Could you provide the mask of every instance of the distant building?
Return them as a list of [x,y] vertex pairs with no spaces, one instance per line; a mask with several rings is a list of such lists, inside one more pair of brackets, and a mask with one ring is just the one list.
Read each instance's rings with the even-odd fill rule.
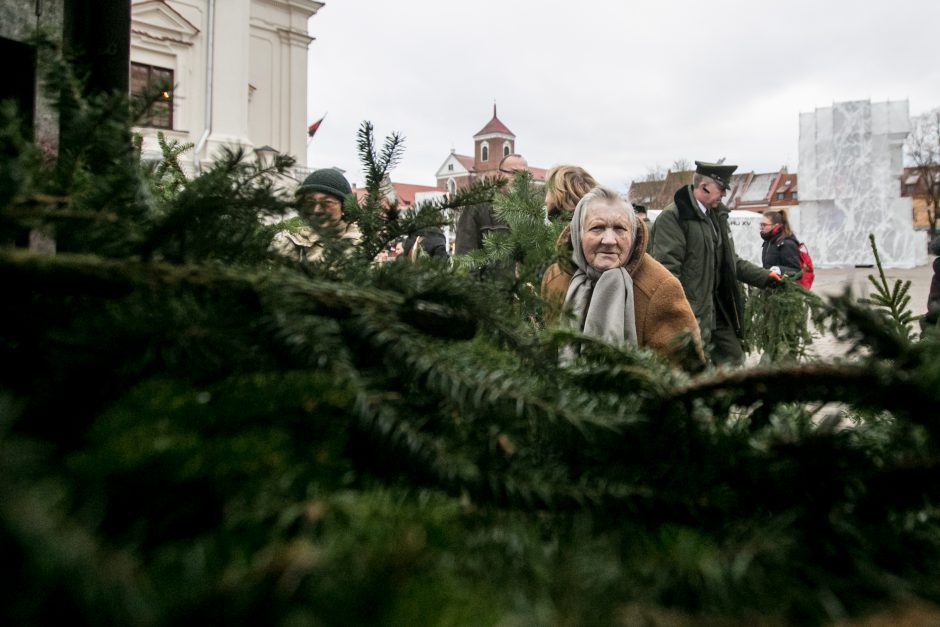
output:
[[[400,211],[416,207],[423,200],[437,196],[442,195],[441,190],[436,187],[404,183],[398,183],[390,182],[385,185],[384,193],[386,197],[397,202]],[[356,194],[357,200],[361,200],[367,195],[367,188],[357,187],[354,183],[351,190]]]
[[[474,156],[457,154],[453,149],[436,173],[437,188],[452,193],[469,185],[474,181],[499,175],[498,165],[503,158],[512,154],[517,154],[515,143],[516,137],[497,116],[496,106],[494,103],[492,119],[478,132],[473,136],[474,144]],[[546,169],[529,166],[528,170],[536,182],[544,181]]]
[[[910,197],[912,201],[912,218],[915,229],[929,229],[927,214],[929,196],[927,187],[928,183],[921,172],[915,167],[905,167],[900,178],[900,191],[902,197]],[[931,168],[934,187],[940,186],[940,165]]]
[[799,149],[801,236],[813,254],[815,266],[824,268],[846,265],[872,265],[876,260],[868,239],[875,237],[880,263],[887,268],[907,268],[927,264],[926,233],[914,229],[912,222],[912,198],[900,195],[899,180],[903,175],[903,146],[911,128],[908,100],[873,103],[869,100],[834,103],[827,107],[817,107],[813,112],[801,113]]
[[746,173],[747,180],[736,192],[731,198],[731,204],[727,204],[732,209],[757,211],[762,212],[768,209],[789,209],[798,206],[798,174],[788,172],[787,168],[783,167],[780,171],[767,173]]
[[675,192],[682,187],[691,184],[694,172],[690,170],[674,172],[670,170],[663,179],[648,181],[634,181],[628,191],[628,200],[633,204],[638,204],[644,206],[649,210],[662,210],[672,202]]
[[211,160],[222,146],[238,144],[253,148],[269,147],[296,158],[301,179],[306,161],[307,119],[307,49],[313,38],[308,35],[307,22],[324,4],[313,0],[131,0],[130,92],[138,92],[153,78],[173,86],[149,109],[137,130],[144,138],[143,158],[160,158],[156,136],[161,130],[168,138],[195,144],[195,148],[182,156],[185,168]]
[[[735,173],[731,178],[731,187],[724,199],[725,205],[732,209],[762,212],[770,208],[791,208],[798,205],[797,174],[788,172],[785,167],[778,172],[763,173],[747,172]],[[675,192],[680,188],[692,183],[694,170],[676,172],[668,171],[664,179],[651,181],[633,181],[628,192],[628,199],[631,203],[645,206],[651,210],[662,210],[672,202]]]

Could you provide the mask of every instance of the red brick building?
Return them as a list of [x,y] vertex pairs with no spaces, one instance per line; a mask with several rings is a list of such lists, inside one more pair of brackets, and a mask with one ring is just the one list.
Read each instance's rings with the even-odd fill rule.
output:
[[[473,156],[457,154],[453,149],[436,173],[437,188],[452,193],[467,186],[475,180],[499,175],[498,165],[504,157],[516,153],[515,136],[497,116],[496,106],[494,103],[492,119],[478,132],[473,136],[474,144]],[[528,170],[535,181],[544,181],[546,169],[529,166]]]

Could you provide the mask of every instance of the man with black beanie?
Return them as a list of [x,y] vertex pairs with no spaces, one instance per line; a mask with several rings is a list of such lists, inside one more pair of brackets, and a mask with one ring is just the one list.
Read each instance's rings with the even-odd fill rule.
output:
[[271,249],[278,254],[300,261],[313,261],[319,259],[324,250],[312,225],[328,225],[338,229],[342,238],[358,242],[360,234],[355,224],[346,222],[343,218],[342,207],[347,196],[352,193],[351,186],[340,171],[334,168],[325,168],[311,172],[296,190],[298,198],[298,214],[307,224],[293,231],[285,230],[278,232],[273,238]]

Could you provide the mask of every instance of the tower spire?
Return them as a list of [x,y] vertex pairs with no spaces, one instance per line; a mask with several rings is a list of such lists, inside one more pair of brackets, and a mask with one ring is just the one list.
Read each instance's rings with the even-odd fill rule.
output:
[[493,111],[493,117],[494,119],[497,117],[497,113],[496,102],[494,98]]

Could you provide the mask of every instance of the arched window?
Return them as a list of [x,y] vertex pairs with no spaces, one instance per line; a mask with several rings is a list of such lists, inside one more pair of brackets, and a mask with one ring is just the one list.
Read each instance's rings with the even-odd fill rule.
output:
[[456,192],[456,184],[454,178],[449,178],[446,185],[449,194],[455,194]]
[[507,156],[511,153],[510,144],[507,140],[503,145],[503,157]]
[[487,142],[483,142],[481,146],[481,154],[480,161],[488,161],[489,151],[489,147]]

